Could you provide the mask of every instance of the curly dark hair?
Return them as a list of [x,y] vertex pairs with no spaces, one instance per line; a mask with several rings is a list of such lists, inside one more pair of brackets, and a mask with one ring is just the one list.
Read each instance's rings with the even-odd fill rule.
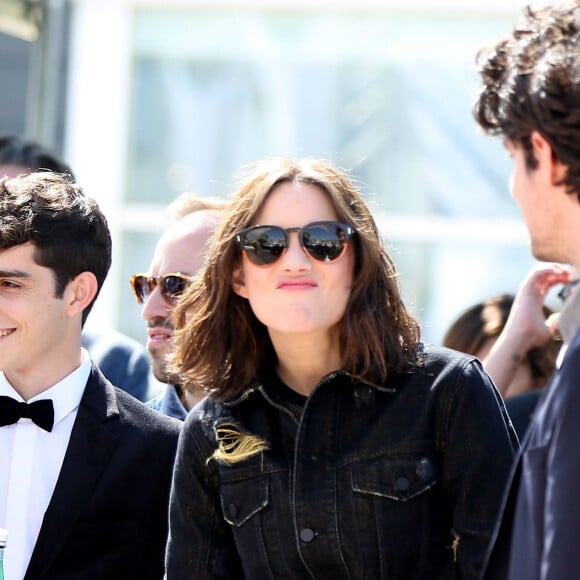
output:
[[536,9],[527,8],[511,34],[492,46],[482,49],[477,56],[477,65],[483,84],[474,106],[474,118],[487,134],[499,135],[523,147],[527,167],[534,170],[537,166],[531,143],[531,132],[538,131],[551,146],[554,157],[567,167],[567,172],[559,185],[564,185],[567,193],[577,195],[580,202],[580,1],[569,1]]
[[[7,177],[0,178],[0,251],[27,243],[34,244],[34,259],[37,264],[52,269],[55,281],[55,297],[62,297],[67,284],[82,272],[89,271],[95,275],[100,290],[109,270],[111,262],[111,237],[106,219],[95,201],[85,195],[80,187],[66,174],[47,171],[32,173],[11,178]],[[97,297],[98,291],[91,303],[83,312],[82,321],[84,323]]]

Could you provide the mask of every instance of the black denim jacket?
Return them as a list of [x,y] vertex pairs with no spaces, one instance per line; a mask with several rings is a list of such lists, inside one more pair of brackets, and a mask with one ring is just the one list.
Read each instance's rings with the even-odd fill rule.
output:
[[[460,578],[477,579],[518,443],[498,393],[476,359],[438,347],[425,346],[418,368],[392,376],[385,386],[369,385],[338,371],[323,378],[307,400],[299,423],[276,399],[276,392],[257,381],[236,401],[221,403],[206,399],[189,414],[181,434],[170,507],[170,535],[167,557],[167,579],[348,579],[430,580]],[[254,434],[268,447],[242,460],[229,462],[214,457],[222,426],[244,434]]]

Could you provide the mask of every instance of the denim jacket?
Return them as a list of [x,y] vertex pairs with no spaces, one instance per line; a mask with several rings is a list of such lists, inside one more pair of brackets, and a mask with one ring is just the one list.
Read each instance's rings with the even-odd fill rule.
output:
[[[424,346],[418,366],[391,376],[385,386],[371,385],[338,371],[324,377],[308,398],[299,421],[278,402],[274,391],[256,380],[237,400],[225,403],[204,399],[188,416],[180,437],[170,508],[170,536],[167,555],[167,579],[342,579],[430,580],[477,577],[491,535],[518,441],[496,390],[476,359],[440,347]],[[226,433],[243,436],[251,435],[263,444],[245,458],[231,461],[217,448],[228,449]]]

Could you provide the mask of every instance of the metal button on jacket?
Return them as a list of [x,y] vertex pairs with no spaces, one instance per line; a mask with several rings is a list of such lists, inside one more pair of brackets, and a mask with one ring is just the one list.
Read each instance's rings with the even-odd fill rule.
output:
[[315,533],[312,529],[308,528],[306,528],[301,530],[299,535],[301,540],[306,543],[307,543],[311,542],[314,538],[315,537]]
[[403,491],[405,491],[409,489],[410,485],[410,483],[407,477],[401,476],[396,479],[395,484],[398,490]]

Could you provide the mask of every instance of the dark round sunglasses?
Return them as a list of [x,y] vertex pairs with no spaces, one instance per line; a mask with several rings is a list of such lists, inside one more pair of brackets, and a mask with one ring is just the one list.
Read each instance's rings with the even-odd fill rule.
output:
[[143,304],[149,297],[155,288],[159,286],[162,297],[170,304],[174,304],[178,298],[184,291],[191,282],[191,278],[185,274],[179,273],[170,273],[159,276],[148,276],[144,274],[135,274],[130,278],[130,282],[135,298],[139,304]]
[[298,233],[301,246],[308,255],[315,260],[327,263],[334,262],[343,256],[346,250],[350,239],[355,232],[354,228],[344,223],[333,221],[321,221],[308,224],[304,227],[284,228],[271,225],[259,225],[248,228],[238,233],[235,237],[235,243],[246,255],[250,261],[259,266],[271,265],[281,258],[288,246],[288,235],[293,232]]

